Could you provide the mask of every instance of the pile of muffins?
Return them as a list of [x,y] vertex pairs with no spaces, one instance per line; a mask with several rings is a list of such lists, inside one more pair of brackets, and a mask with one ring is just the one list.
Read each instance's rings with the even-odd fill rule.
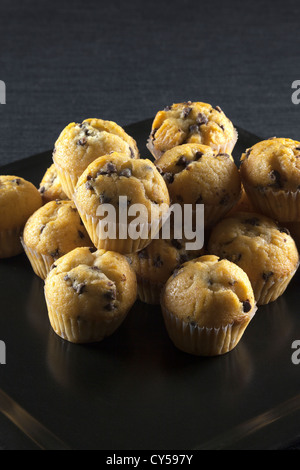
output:
[[[73,343],[99,342],[118,329],[138,299],[147,304],[160,305],[167,333],[175,346],[186,353],[202,356],[215,356],[227,353],[236,347],[260,306],[275,301],[284,293],[299,266],[300,220],[300,143],[287,138],[274,138],[260,142],[244,152],[237,167],[231,155],[239,137],[236,129],[220,107],[198,102],[186,102],[169,106],[155,115],[147,146],[154,159],[141,158],[136,141],[116,123],[99,119],[88,119],[79,124],[71,123],[62,131],[55,144],[52,165],[46,172],[38,189],[29,182],[17,176],[0,176],[0,258],[8,258],[25,251],[33,270],[45,283],[45,297],[51,326],[58,336]],[[175,203],[182,207],[189,204],[195,214],[198,205],[204,205],[205,245],[199,250],[190,250],[183,235],[179,240],[172,224],[168,239],[161,236],[166,213]],[[125,196],[128,212],[125,226],[131,224],[130,207],[140,203],[145,207],[147,218],[142,234],[138,237],[124,236],[124,220],[115,219],[115,237],[110,237],[99,229],[104,218],[102,210],[109,204],[117,210]]]

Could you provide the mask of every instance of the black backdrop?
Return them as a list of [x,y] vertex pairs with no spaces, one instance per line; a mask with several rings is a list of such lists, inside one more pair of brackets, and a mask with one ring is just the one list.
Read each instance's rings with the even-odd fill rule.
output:
[[153,116],[158,109],[174,102],[189,100],[200,100],[221,106],[234,123],[262,137],[281,136],[299,138],[300,106],[295,106],[291,100],[293,82],[299,78],[299,54],[300,48],[299,19],[300,5],[298,0],[255,0],[250,2],[217,0],[129,1],[112,0],[108,1],[86,0],[61,1],[27,0],[0,0],[0,80],[5,81],[7,88],[7,105],[0,105],[0,165],[52,148],[59,133],[67,123],[89,117],[99,117],[112,120],[124,125]]

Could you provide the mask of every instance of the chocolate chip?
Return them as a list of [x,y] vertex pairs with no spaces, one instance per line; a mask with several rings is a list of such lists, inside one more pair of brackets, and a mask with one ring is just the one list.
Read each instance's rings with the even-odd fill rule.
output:
[[182,166],[186,167],[189,163],[185,156],[183,154],[178,160],[176,164],[176,166]]
[[225,130],[224,125],[220,125],[219,123],[219,127],[223,130],[224,133]]
[[229,195],[225,195],[220,201],[220,204],[223,205],[227,205],[229,203],[230,199]]
[[158,268],[162,267],[163,263],[163,262],[160,257],[159,254],[153,261],[153,263],[154,267]]
[[270,178],[276,182],[272,185],[279,188],[280,188],[284,187],[283,186],[282,178],[280,172],[276,170],[272,170],[270,174]]
[[98,250],[94,247],[90,247],[89,250],[91,253],[94,253]]
[[99,197],[100,204],[107,204],[111,202],[111,198],[103,193],[103,195],[102,193]]
[[84,239],[85,237],[84,233],[80,231],[78,231],[78,234],[81,239]]
[[109,300],[116,300],[117,297],[116,290],[110,290],[106,292],[105,291],[104,297],[108,299]]
[[14,178],[13,183],[17,184],[18,187],[21,183],[21,180],[19,179],[15,179]]
[[108,311],[112,311],[117,308],[116,307],[113,303],[109,303],[111,304],[108,304],[103,308]]
[[42,225],[40,231],[41,235],[46,227],[46,225]]
[[191,113],[192,109],[191,107],[186,107],[186,109],[185,107],[181,113],[181,116],[179,116],[183,119],[186,119],[189,115]]
[[131,169],[127,168],[127,169],[122,170],[119,174],[120,177],[124,177],[129,178],[132,176],[132,172]]
[[70,278],[67,274],[65,277],[64,275],[64,281],[66,281],[66,282],[70,280]]
[[50,253],[50,256],[55,259],[58,259],[59,257],[59,249],[58,249],[54,252]]
[[87,181],[85,185],[86,189],[91,190],[91,191],[95,189],[94,188],[90,181]]
[[80,139],[77,143],[78,146],[83,146],[87,144],[87,140],[84,138],[82,139]]
[[204,154],[203,152],[199,151],[198,150],[195,154],[195,158],[196,160],[200,160]]
[[245,313],[249,313],[247,312],[251,311],[252,307],[250,302],[247,300],[248,301],[243,301],[242,303],[243,305],[243,309]]
[[146,250],[142,250],[138,252],[138,255],[139,259],[148,259],[148,255]]
[[102,272],[100,268],[96,266],[91,266],[90,269],[97,272]]
[[43,194],[44,194],[46,190],[45,186],[42,186],[39,190],[40,193]]
[[134,160],[135,155],[133,150],[130,146],[129,148],[132,160],[133,158]]
[[260,226],[260,220],[258,218],[254,217],[252,218],[247,219],[243,222],[246,224],[248,224],[254,226]]
[[197,124],[195,124],[190,126],[189,127],[189,133],[192,134],[199,132],[199,128]]
[[197,117],[196,122],[198,126],[205,125],[208,123],[208,119],[205,114],[201,113],[199,113]]
[[271,272],[264,272],[262,275],[263,280],[266,282],[274,275],[274,273],[270,271]]
[[85,283],[81,283],[77,285],[75,289],[77,294],[80,295],[83,293],[86,287],[86,284]]
[[252,149],[248,149],[245,154],[245,157],[248,158],[249,158],[250,155],[253,149],[251,148]]
[[115,164],[111,162],[108,162],[104,168],[97,173],[97,176],[105,175],[109,175],[108,176],[112,174],[117,173],[117,168]]
[[170,111],[172,109],[172,105],[170,106],[166,106],[164,109],[164,111]]
[[163,176],[164,179],[167,184],[172,184],[174,181],[174,175],[171,173],[165,173]]
[[73,288],[75,290],[76,294],[80,295],[83,294],[84,291],[86,287],[86,283],[85,285],[83,281],[82,283],[77,285],[76,288],[74,285]]
[[221,110],[220,106],[216,106],[215,109],[216,110],[220,113],[222,113],[222,108]]
[[87,181],[89,181],[93,179],[91,175],[88,175],[87,177]]
[[220,156],[223,157],[221,156],[228,158],[230,158],[230,155],[226,153],[219,153],[218,156]]

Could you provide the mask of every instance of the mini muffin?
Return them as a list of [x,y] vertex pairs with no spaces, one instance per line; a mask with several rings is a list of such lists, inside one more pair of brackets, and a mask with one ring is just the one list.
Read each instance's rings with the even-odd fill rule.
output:
[[249,149],[241,156],[241,178],[246,191],[251,201],[258,211],[282,223],[300,221],[300,143],[291,139],[281,138],[275,138],[260,142]]
[[226,154],[219,154],[212,150],[210,147],[198,144],[185,144],[176,147],[164,153],[155,163],[161,173],[166,181],[172,203],[185,204],[192,204],[194,212],[197,204],[204,204],[205,211],[204,216],[205,226],[210,226],[214,224],[228,212],[239,200],[241,193],[241,183],[238,169],[230,155]]
[[45,204],[51,201],[60,200],[67,200],[68,198],[62,189],[62,188],[57,172],[56,168],[53,163],[47,170],[40,184],[39,191],[42,196],[43,202]]
[[138,288],[138,296],[141,301],[148,304],[159,305],[161,293],[162,289],[174,270],[184,263],[199,256],[204,253],[204,249],[195,252],[187,251],[185,240],[179,240],[171,238],[170,240],[160,238],[154,240],[144,249],[137,253],[132,254],[128,256],[131,264],[137,276]]
[[152,128],[148,143],[148,147],[154,158],[158,159],[165,152],[177,146],[188,143],[195,143],[209,146],[218,153],[227,153],[231,154],[237,141],[237,132],[232,123],[226,116],[219,106],[213,108],[209,103],[189,102],[174,104],[157,113],[152,124]]
[[22,178],[15,176],[0,176],[0,258],[7,258],[18,255],[23,251],[20,239],[22,231],[29,217],[38,209],[42,206],[42,198],[37,188],[31,183]]
[[168,281],[162,293],[161,304],[165,324],[170,338],[176,347],[187,353],[202,356],[215,356],[224,354],[236,347],[257,310],[253,292],[248,276],[241,268],[227,260],[221,260],[215,256],[203,256],[183,265]]
[[56,334],[72,343],[86,343],[97,342],[114,333],[124,320],[136,300],[137,294],[136,276],[125,257],[119,254],[102,250],[94,252],[88,248],[78,248],[56,261],[45,282],[45,295],[50,323]]
[[[169,193],[165,182],[153,163],[149,160],[141,159],[133,159],[125,155],[115,152],[111,154],[100,157],[89,166],[80,178],[74,196],[74,200],[90,237],[97,249],[104,249],[125,254],[136,252],[144,248],[157,234],[161,225],[163,215],[169,211]],[[142,214],[138,217],[138,212]]]
[[79,214],[73,201],[51,201],[43,206],[30,217],[25,226],[22,241],[24,249],[35,273],[43,279],[45,279],[53,263],[59,258],[71,251],[77,247],[91,247],[92,243],[80,218]]
[[111,121],[107,121],[100,119],[87,119],[80,124],[76,123],[70,123],[62,132],[56,142],[53,154],[53,160],[56,166],[63,190],[71,200],[78,180],[89,164],[93,162],[96,158],[114,151],[120,152],[131,158],[139,158],[139,152],[135,140],[124,131],[122,127]]
[[208,246],[209,253],[234,262],[246,272],[251,282],[256,300],[258,305],[266,304],[275,300],[283,294],[294,275],[299,265],[299,255],[294,241],[286,228],[280,226],[275,222],[267,217],[256,213],[237,213],[232,216],[226,218],[217,224],[212,231]]

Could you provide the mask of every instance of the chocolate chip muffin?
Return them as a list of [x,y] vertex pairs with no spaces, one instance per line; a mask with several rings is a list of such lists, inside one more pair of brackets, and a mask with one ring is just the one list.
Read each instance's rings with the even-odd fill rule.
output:
[[197,204],[204,204],[204,216],[205,226],[210,226],[214,224],[228,212],[239,200],[241,193],[241,184],[239,172],[237,167],[229,154],[219,154],[207,146],[193,143],[178,146],[166,151],[155,163],[157,167],[166,181],[172,203],[175,204],[192,204],[194,212]]
[[39,187],[39,191],[42,196],[43,202],[45,204],[51,201],[60,200],[68,200],[67,196],[62,189],[62,188],[57,172],[56,168],[53,163],[47,170],[43,177]]
[[153,156],[157,159],[165,152],[176,146],[188,143],[195,143],[210,146],[216,153],[226,153],[231,154],[237,141],[237,132],[232,123],[219,106],[214,108],[210,104],[199,102],[190,102],[174,104],[157,113],[152,124],[152,128],[148,143],[148,147]]
[[[144,248],[158,233],[162,222],[162,217],[169,211],[169,193],[165,182],[153,163],[149,160],[143,159],[133,159],[125,155],[116,152],[100,157],[89,166],[80,178],[74,194],[74,200],[87,230],[95,246],[99,249],[104,249],[125,254],[136,252]],[[108,218],[112,215],[112,220]]]
[[88,343],[101,341],[115,332],[122,323],[136,300],[137,294],[136,277],[126,258],[119,254],[102,250],[95,252],[88,248],[78,248],[56,261],[45,282],[45,296],[48,309],[50,324],[57,335],[66,340],[73,343]]
[[241,267],[247,274],[251,282],[256,300],[258,305],[267,304],[275,300],[283,294],[299,266],[299,256],[295,243],[288,230],[267,217],[256,213],[237,213],[221,221],[213,228],[208,245],[209,253],[225,258]]
[[55,164],[63,190],[71,200],[73,195],[78,179],[90,163],[100,156],[108,154],[114,150],[132,158],[139,158],[139,152],[135,140],[125,132],[123,128],[111,121],[107,121],[100,119],[88,119],[80,123],[70,123],[62,132],[56,142],[53,154],[53,160]]
[[168,239],[159,238],[154,240],[144,249],[137,253],[135,253],[127,256],[137,276],[138,288],[138,296],[141,301],[148,304],[159,305],[161,293],[162,289],[167,281],[174,271],[187,261],[200,256],[204,253],[204,249],[196,251],[190,251],[186,249],[186,240],[179,240],[172,238]]
[[272,138],[258,143],[244,153],[241,158],[241,178],[246,191],[251,201],[258,211],[282,223],[300,221],[300,143],[291,139],[281,138]]
[[215,356],[225,354],[237,346],[256,311],[256,305],[252,288],[247,274],[235,264],[227,260],[222,260],[215,256],[203,256],[192,261],[186,263],[168,280],[162,294],[161,305],[165,323],[169,336],[175,346],[186,353],[203,356]]
[[15,256],[21,253],[23,249],[20,241],[20,237],[25,224],[30,216],[38,209],[42,206],[42,198],[37,188],[30,182],[20,177],[7,175],[2,175],[0,178],[0,258],[7,258]]
[[92,243],[80,218],[79,214],[73,201],[51,201],[43,206],[30,217],[25,226],[22,240],[25,251],[35,273],[43,279],[45,279],[53,263],[63,256],[77,247],[91,247]]

